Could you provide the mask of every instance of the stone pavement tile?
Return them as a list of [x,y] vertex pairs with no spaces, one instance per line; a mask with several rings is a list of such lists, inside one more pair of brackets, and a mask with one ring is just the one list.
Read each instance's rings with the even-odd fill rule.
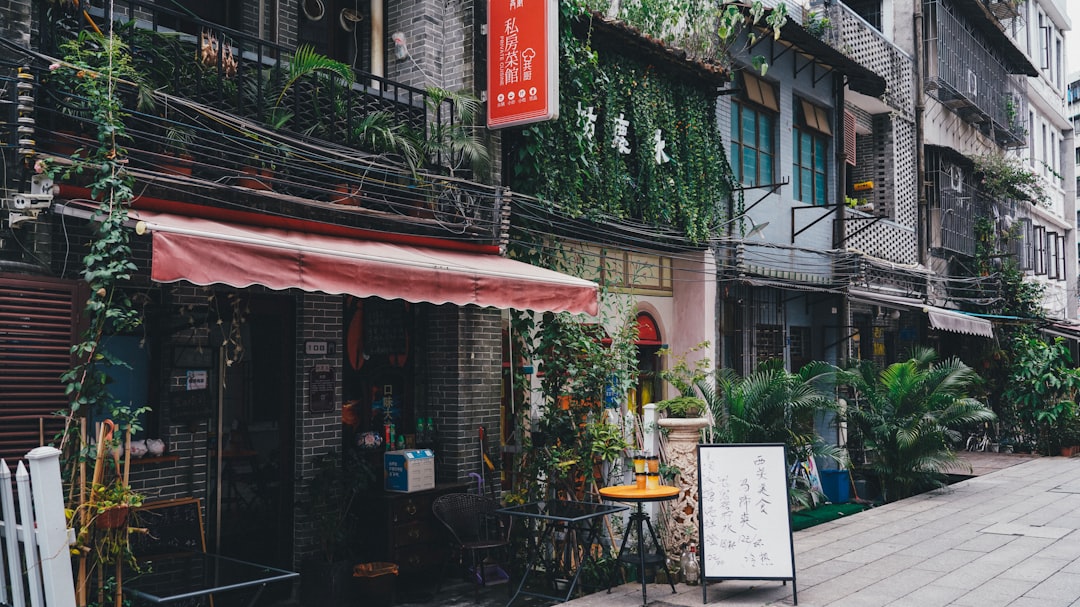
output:
[[960,544],[957,548],[961,550],[966,550],[985,553],[993,551],[1002,547],[1016,539],[1016,534],[1004,534],[988,533],[985,529],[971,539]]
[[962,589],[934,584],[931,584],[913,589],[910,593],[892,602],[888,603],[888,607],[943,607],[950,604],[958,597],[963,595],[966,591]]
[[1002,536],[1022,536],[1035,537],[1058,540],[1074,530],[1068,528],[1053,526],[1032,525],[1016,521],[1013,522],[996,524],[983,529],[983,534],[988,534]]
[[1058,572],[1041,582],[1023,596],[1030,598],[1043,599],[1049,601],[1059,601],[1066,600],[1070,603],[1080,598],[1080,574]]
[[831,560],[851,552],[852,551],[841,543],[833,543],[810,550],[804,553],[796,552],[797,556],[796,565],[797,568],[810,566],[823,562]]
[[877,606],[884,605],[909,594],[915,589],[934,583],[941,573],[926,570],[906,569],[878,581],[860,590],[857,594],[866,597],[875,597]]
[[807,587],[827,582],[832,580],[862,566],[860,563],[833,559],[807,567],[801,566],[800,561],[796,557],[796,577],[799,584]]
[[[905,545],[882,542],[874,543],[837,557],[835,559],[861,563],[870,563],[891,555],[905,548]],[[909,557],[914,561],[915,557]]]
[[800,607],[806,602],[816,605],[829,605],[842,600],[875,580],[869,579],[861,580],[851,577],[851,572],[841,579],[833,580],[812,586],[799,585],[799,597]]
[[1080,532],[1074,531],[1046,548],[1040,552],[1040,556],[1051,558],[1061,558],[1070,560],[1074,560],[1080,557]]
[[1060,571],[1070,562],[1063,559],[1053,559],[1040,556],[1034,556],[1018,562],[1002,573],[1000,577],[1004,579],[1011,579],[1040,582]]
[[915,568],[945,573],[954,571],[969,564],[981,554],[954,549],[949,549],[929,558],[920,561],[912,566]]
[[990,561],[999,561],[1014,565],[1031,558],[1055,542],[1055,540],[1035,537],[1014,537],[1010,542],[995,550],[986,554],[981,558]]
[[[764,605],[793,605],[791,583],[785,585],[780,582],[767,581],[728,580],[721,583],[712,582],[708,586],[707,605],[720,604],[726,607],[760,607]],[[702,604],[702,594],[700,586],[695,586],[691,592],[681,592],[676,596],[657,597],[658,601],[668,602],[673,605],[698,607]],[[802,592],[800,592],[800,607],[804,605]],[[650,607],[654,604],[650,600]]]
[[897,553],[901,555],[918,557],[924,560],[938,555],[954,547],[953,543],[930,541],[930,540],[916,543]]
[[994,578],[987,581],[975,588],[956,598],[951,605],[970,607],[1005,607],[1013,601],[1023,595],[1035,586],[1036,582],[999,578]]
[[1025,597],[1021,597],[1010,603],[1008,607],[1070,607],[1075,604],[1067,600],[1054,600],[1040,599]]
[[990,567],[983,563],[970,562],[947,573],[938,579],[937,584],[971,590],[1002,572],[1008,566]]
[[1063,567],[1062,567],[1061,571],[1067,573],[1076,573],[1080,574],[1080,559],[1074,559]]

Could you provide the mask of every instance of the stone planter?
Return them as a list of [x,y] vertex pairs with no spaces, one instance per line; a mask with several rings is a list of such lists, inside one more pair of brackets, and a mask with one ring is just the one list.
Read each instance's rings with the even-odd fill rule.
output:
[[670,502],[671,516],[661,533],[665,550],[670,554],[681,554],[683,544],[691,541],[699,544],[697,535],[699,526],[698,511],[698,466],[697,447],[701,430],[709,425],[709,418],[699,417],[697,418],[662,418],[657,420],[657,425],[667,431],[666,452],[668,465],[677,467],[680,472],[674,483],[681,489],[679,495]]

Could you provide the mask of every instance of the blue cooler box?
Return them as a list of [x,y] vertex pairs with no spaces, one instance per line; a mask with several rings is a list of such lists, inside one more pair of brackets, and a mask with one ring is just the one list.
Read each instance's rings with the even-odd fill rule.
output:
[[415,449],[413,450],[400,450],[386,452],[384,456],[385,490],[396,492],[412,492],[435,488],[435,476],[434,453],[429,449]]

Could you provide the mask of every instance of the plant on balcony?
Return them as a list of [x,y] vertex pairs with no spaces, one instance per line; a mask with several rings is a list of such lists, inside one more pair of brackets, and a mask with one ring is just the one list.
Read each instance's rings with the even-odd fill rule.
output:
[[[643,0],[636,2],[614,2],[610,0],[575,0],[565,11],[575,17],[597,13],[609,15],[632,26],[647,35],[683,50],[694,60],[720,63],[729,67],[734,54],[750,51],[761,35],[760,28],[767,35],[778,37],[780,29],[787,20],[787,4],[778,2],[768,8],[761,0],[753,0],[747,3],[726,2],[710,2],[706,0],[682,0],[678,2],[659,0]],[[764,74],[768,64],[763,54],[751,57],[752,64]],[[743,48],[734,48],[741,42]]]
[[291,109],[284,105],[290,95],[296,93],[292,90],[300,82],[311,81],[314,86],[326,86],[328,78],[337,78],[339,87],[347,88],[352,86],[354,79],[352,68],[346,64],[316,52],[310,45],[301,45],[296,50],[288,64],[288,69],[274,95],[274,105],[270,108],[267,118],[267,123],[276,129],[285,128],[296,116]]
[[808,12],[802,25],[807,32],[816,38],[823,39],[831,28],[831,22],[829,18],[813,10]]
[[[476,124],[482,112],[482,104],[476,97],[463,91],[452,91],[436,87],[429,87],[426,92],[425,101],[429,116],[444,115],[441,120],[429,120],[426,133],[414,134],[414,145],[421,155],[420,160],[445,169],[452,176],[464,169],[468,169],[472,175],[482,181],[486,178],[490,163],[490,153],[480,134],[482,130]],[[448,105],[456,120],[448,120],[446,114]]]
[[1024,166],[1022,160],[1003,154],[988,154],[974,157],[975,171],[982,175],[978,187],[984,193],[998,200],[1010,200],[1017,199],[1044,206],[1050,205],[1050,198],[1042,178]]

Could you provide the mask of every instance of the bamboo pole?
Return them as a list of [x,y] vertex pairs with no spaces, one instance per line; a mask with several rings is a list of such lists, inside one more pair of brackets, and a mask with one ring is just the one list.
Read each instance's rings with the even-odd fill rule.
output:
[[[74,500],[70,497],[77,487],[78,492],[77,499],[77,511],[83,512],[82,506],[86,499],[85,487],[86,471],[86,464],[85,457],[82,452],[83,446],[87,444],[87,419],[83,416],[79,421],[79,440],[77,444],[78,467],[72,472],[78,475],[72,479],[72,484],[69,490],[69,504]],[[86,553],[80,550],[78,560],[78,576],[76,584],[76,602],[79,607],[85,607],[88,601],[86,584],[88,573],[86,569],[87,563]],[[80,530],[85,523],[85,511],[79,520]]]

